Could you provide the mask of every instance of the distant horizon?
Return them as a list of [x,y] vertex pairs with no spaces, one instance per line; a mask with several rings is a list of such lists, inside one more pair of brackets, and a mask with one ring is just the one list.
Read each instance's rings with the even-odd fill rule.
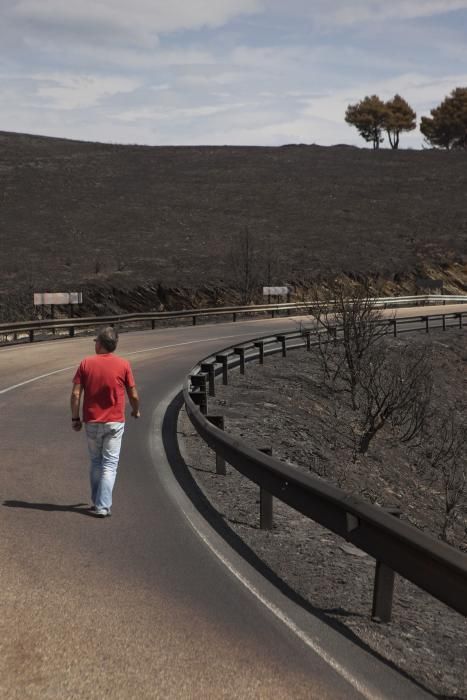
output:
[[[342,143],[325,144],[300,142],[294,143],[272,144],[231,144],[227,143],[221,144],[200,143],[196,144],[179,144],[175,143],[159,144],[153,144],[133,142],[129,143],[100,140],[95,140],[48,134],[31,132],[21,132],[10,130],[0,129],[0,134],[7,134],[17,136],[21,136],[56,139],[57,140],[74,141],[80,143],[99,144],[113,146],[129,146],[156,148],[260,148],[314,147],[325,148],[348,148],[374,151],[372,144],[362,142],[362,144]],[[427,145],[416,148],[412,146],[406,147],[400,144],[398,149],[393,149],[388,145],[381,144],[378,150],[390,151],[394,150],[403,151],[441,151],[447,149],[435,148]]]
[[[260,146],[273,147],[297,142],[327,146],[342,144],[372,149],[345,119],[346,107],[376,93],[385,102],[399,93],[417,113],[417,129],[401,134],[400,149],[423,149],[424,138],[419,129],[421,116],[427,116],[457,87],[467,86],[467,0],[322,0],[177,0],[132,0],[80,0],[79,4],[64,0],[3,0],[0,10],[0,38],[2,45],[2,67],[0,71],[0,127],[10,131],[99,143],[195,146],[203,145]],[[386,136],[382,148],[389,146]]]

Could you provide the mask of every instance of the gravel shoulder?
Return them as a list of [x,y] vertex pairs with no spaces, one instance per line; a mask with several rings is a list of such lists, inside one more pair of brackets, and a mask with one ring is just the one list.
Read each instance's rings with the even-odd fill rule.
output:
[[[274,526],[272,532],[259,529],[259,489],[227,464],[227,476],[215,475],[215,456],[197,435],[183,411],[179,426],[179,434],[192,476],[225,523],[250,547],[264,564],[317,611],[355,636],[364,645],[440,698],[467,698],[467,620],[400,577],[396,578],[392,623],[382,624],[371,620],[374,560],[337,536],[278,501],[274,500]],[[283,358],[276,356],[267,358],[264,365],[249,365],[245,376],[231,371],[229,386],[216,385],[216,399],[210,399],[210,412],[225,415],[226,430],[258,448],[271,447],[276,456],[303,471],[312,472],[332,482],[342,478],[342,453],[337,442],[333,446],[326,431],[326,404],[317,390],[316,354],[298,350]],[[437,536],[442,518],[442,498],[438,489],[421,481],[406,449],[399,448],[389,438],[375,443],[368,455],[344,474],[344,489],[363,495],[375,504],[400,506],[403,520]],[[425,335],[412,333],[409,339],[399,340],[402,351],[405,343],[429,344],[434,353],[436,372],[434,390],[460,412],[466,411],[466,390],[467,334],[461,331]],[[467,550],[467,518],[464,514],[451,534],[452,545]]]

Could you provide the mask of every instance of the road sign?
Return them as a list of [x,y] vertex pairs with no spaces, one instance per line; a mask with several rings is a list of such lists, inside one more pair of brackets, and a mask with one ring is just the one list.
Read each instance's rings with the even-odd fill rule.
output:
[[271,287],[265,286],[267,287],[263,287],[263,295],[266,296],[287,296],[289,293],[289,289],[287,286],[283,286]]
[[44,292],[46,293],[34,293],[34,306],[47,305],[59,305],[78,304],[82,303],[82,292],[76,292],[54,293]]

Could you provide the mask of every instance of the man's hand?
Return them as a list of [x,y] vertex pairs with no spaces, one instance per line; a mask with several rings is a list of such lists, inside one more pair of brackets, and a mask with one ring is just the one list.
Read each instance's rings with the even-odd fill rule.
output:
[[[81,395],[83,390],[81,384],[73,384],[73,387],[70,400],[71,411],[72,425],[73,430],[79,432],[82,428],[82,423],[79,417],[80,413],[80,405]],[[78,420],[73,420],[75,416]]]
[[140,417],[139,402],[139,398],[138,393],[136,387],[127,387],[127,393],[132,410],[130,415],[136,419]]

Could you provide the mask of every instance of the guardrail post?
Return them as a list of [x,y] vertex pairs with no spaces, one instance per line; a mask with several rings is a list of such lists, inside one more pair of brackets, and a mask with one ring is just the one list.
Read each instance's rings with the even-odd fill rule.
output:
[[425,327],[426,333],[429,333],[429,316],[426,316],[425,319]]
[[197,320],[197,318],[194,314],[192,317],[192,325],[195,326],[196,326]]
[[[216,452],[216,474],[221,475],[226,475],[226,466],[225,459]],[[211,422],[213,425],[223,431],[225,426],[224,416],[210,416],[206,416],[209,422]]]
[[215,369],[213,361],[208,363],[201,363],[201,370],[207,373],[208,377],[209,387],[209,395],[215,397]]
[[234,353],[239,355],[240,361],[240,372],[241,374],[245,374],[245,348],[244,348],[236,347],[238,348],[234,348]]
[[259,349],[259,364],[264,364],[264,341],[258,341],[253,344]]
[[442,326],[444,332],[446,329],[446,318],[444,314],[443,313],[442,320]]
[[226,355],[217,355],[216,358],[216,362],[220,363],[222,366],[222,375],[223,385],[228,385],[228,356]]
[[151,329],[154,330],[155,328],[155,319],[151,319]]
[[[391,622],[395,574],[392,569],[380,561],[376,561],[374,584],[372,614],[372,619],[382,622]],[[388,507],[383,509],[396,517],[400,517],[402,511],[397,507]]]
[[73,338],[75,334],[75,328],[72,326],[70,326],[69,331],[69,337]]
[[[35,330],[31,329],[29,331],[29,341],[32,342],[34,341],[34,331]],[[16,333],[15,336],[14,340],[16,340]]]
[[394,571],[378,560],[376,563],[373,598],[372,619],[383,622],[391,622],[393,594],[395,575]]
[[233,322],[236,322],[237,320],[237,315],[234,311],[233,316]]
[[307,351],[310,351],[311,349],[311,331],[308,330],[304,332],[304,333],[306,341],[306,347]]
[[208,409],[207,391],[206,380],[207,379],[205,374],[199,374],[195,375],[191,375],[190,379],[192,386],[198,389],[189,393],[194,403],[200,407],[200,410],[203,415],[207,415]]
[[[273,496],[260,485],[260,529],[267,530],[272,530],[273,526]],[[263,448],[258,451],[270,456],[272,455],[272,448]]]
[[271,318],[275,318],[275,311],[273,308],[271,311]]
[[397,320],[395,317],[392,322],[393,326],[393,333],[394,337],[397,337]]
[[461,311],[459,314],[459,328],[462,329],[463,321],[463,314]]
[[200,391],[191,391],[189,393],[190,397],[195,405],[199,406],[200,410],[203,415],[207,415],[207,395]]
[[287,352],[286,349],[286,338],[284,335],[280,335],[276,338],[281,342],[282,348],[282,357],[286,357]]

